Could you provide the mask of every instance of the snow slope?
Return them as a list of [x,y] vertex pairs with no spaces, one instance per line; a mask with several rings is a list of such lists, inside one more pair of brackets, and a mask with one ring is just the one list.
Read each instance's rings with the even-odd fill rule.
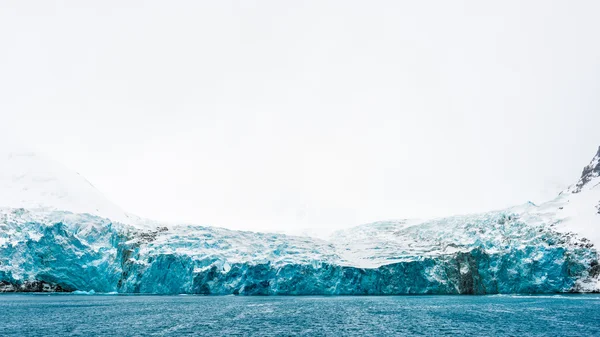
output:
[[600,147],[590,163],[583,170],[580,178],[578,182],[559,195],[556,199],[541,206],[537,213],[543,213],[549,216],[553,216],[559,224],[558,229],[564,232],[574,232],[592,241],[596,247],[600,247]]
[[87,213],[129,224],[139,223],[141,218],[125,212],[105,198],[95,187],[79,174],[71,171],[57,163],[21,146],[2,140],[0,144],[0,207],[61,210],[77,213]]

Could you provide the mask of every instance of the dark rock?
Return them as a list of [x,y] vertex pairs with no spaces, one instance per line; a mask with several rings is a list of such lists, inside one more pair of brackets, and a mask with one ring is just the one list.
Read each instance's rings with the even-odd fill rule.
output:
[[0,281],[0,292],[70,292],[69,290],[65,289],[59,285],[42,281],[35,280],[33,281],[26,281],[20,284],[16,284],[10,283],[6,281]]
[[599,276],[600,276],[600,263],[599,265],[598,261],[592,261],[592,262],[590,265],[590,270],[589,272],[591,277],[595,278]]
[[583,169],[580,180],[578,182],[575,186],[573,193],[579,193],[582,189],[591,179],[595,177],[600,176],[600,146],[598,151],[590,163]]

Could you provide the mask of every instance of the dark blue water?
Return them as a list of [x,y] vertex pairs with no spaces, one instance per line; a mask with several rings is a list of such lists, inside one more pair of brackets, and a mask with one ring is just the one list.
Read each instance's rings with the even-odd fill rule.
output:
[[83,336],[113,335],[124,336],[182,336],[193,335],[224,336],[241,335],[286,336],[292,335],[321,336],[457,335],[484,336],[600,336],[600,295],[542,296],[435,296],[393,297],[231,297],[171,296],[98,296],[54,295],[14,295],[0,295],[0,336]]

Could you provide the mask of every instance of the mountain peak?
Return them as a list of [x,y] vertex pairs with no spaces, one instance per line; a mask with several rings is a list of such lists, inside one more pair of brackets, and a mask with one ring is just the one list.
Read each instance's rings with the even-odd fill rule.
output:
[[137,217],[128,214],[105,198],[92,184],[80,175],[37,153],[21,146],[3,142],[0,148],[0,187],[2,191],[0,195],[0,207],[25,208],[36,208],[68,211],[76,213],[87,213],[108,218],[112,220],[127,223],[135,222]]
[[580,178],[578,182],[574,185],[568,188],[568,192],[574,193],[578,193],[585,189],[592,188],[600,183],[600,146],[597,152],[589,164],[585,166],[583,170]]

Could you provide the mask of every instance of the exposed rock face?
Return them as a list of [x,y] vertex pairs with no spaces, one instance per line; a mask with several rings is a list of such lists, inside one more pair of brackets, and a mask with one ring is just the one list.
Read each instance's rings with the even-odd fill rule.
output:
[[12,283],[5,281],[0,281],[0,293],[13,292],[70,292],[59,285],[35,280],[37,281],[26,281],[22,283]]
[[598,177],[600,177],[600,146],[598,150],[590,164],[585,167],[582,172],[581,177],[575,186],[574,185],[573,193],[578,193],[593,180]]

